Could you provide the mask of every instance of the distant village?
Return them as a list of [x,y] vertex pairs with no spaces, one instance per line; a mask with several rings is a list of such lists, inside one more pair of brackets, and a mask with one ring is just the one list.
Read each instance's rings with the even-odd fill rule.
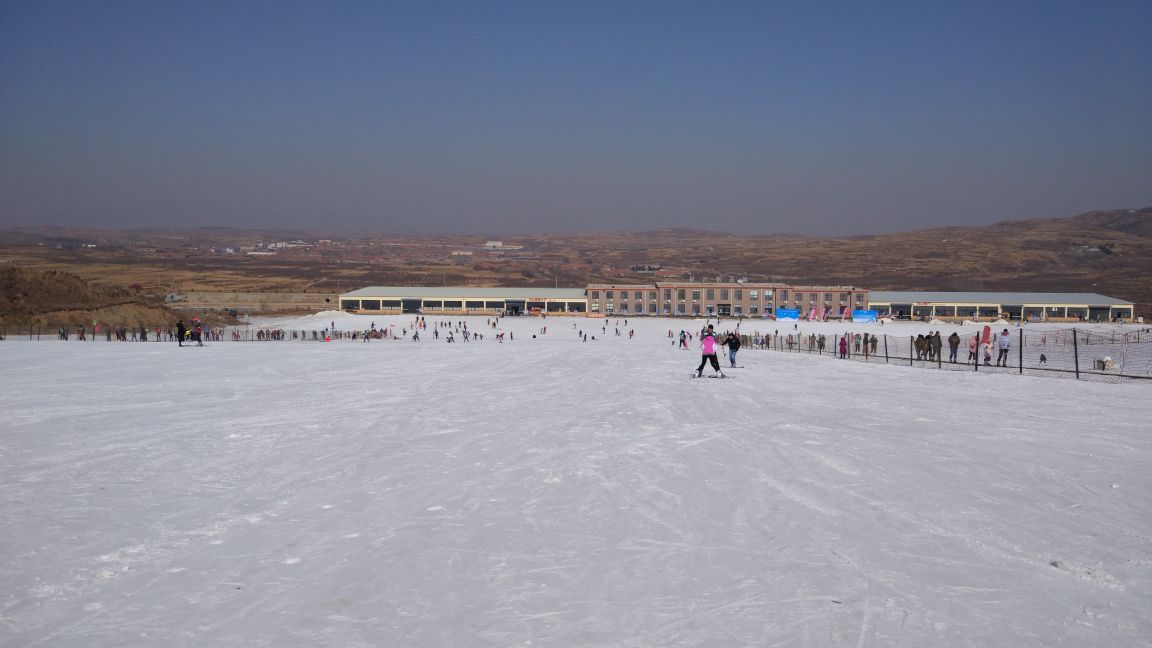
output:
[[410,260],[490,258],[533,260],[538,256],[521,245],[510,245],[498,240],[489,240],[481,244],[450,245],[440,242],[424,242],[417,240],[370,239],[356,240],[326,239],[305,240],[299,239],[250,242],[231,244],[184,242],[168,245],[152,240],[143,241],[103,239],[97,240],[66,237],[49,237],[39,241],[38,246],[66,250],[98,250],[128,255],[163,258],[192,257],[272,257],[303,260],[331,260],[335,257],[348,262],[364,262]]
[[209,240],[197,241],[186,235],[166,237],[158,235],[142,238],[116,238],[110,231],[97,238],[82,238],[75,236],[41,237],[35,246],[79,253],[88,252],[131,260],[224,259],[257,261],[263,259],[301,263],[450,265],[466,266],[479,271],[498,271],[502,265],[511,262],[526,262],[531,265],[543,265],[571,274],[595,274],[608,278],[651,276],[658,278],[688,278],[696,270],[689,268],[676,269],[649,263],[597,263],[584,258],[576,249],[560,246],[531,247],[492,239],[483,241],[453,241],[449,238],[387,237],[259,240],[220,241],[225,235],[218,235]]

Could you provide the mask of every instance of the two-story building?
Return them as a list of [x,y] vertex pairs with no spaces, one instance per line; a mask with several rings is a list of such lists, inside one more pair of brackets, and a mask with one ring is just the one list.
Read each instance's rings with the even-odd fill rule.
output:
[[660,282],[651,284],[591,284],[586,289],[589,315],[715,316],[736,317],[758,317],[775,314],[777,309],[798,309],[804,317],[815,311],[818,317],[840,318],[844,312],[865,308],[868,302],[868,291],[860,288],[839,286],[801,286],[777,283],[719,282]]

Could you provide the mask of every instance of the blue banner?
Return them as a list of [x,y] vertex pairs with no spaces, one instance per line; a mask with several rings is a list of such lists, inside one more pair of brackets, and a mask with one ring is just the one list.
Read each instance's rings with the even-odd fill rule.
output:
[[874,310],[854,310],[852,313],[852,319],[853,323],[867,323],[876,322],[878,318],[878,311]]
[[776,308],[776,320],[799,320],[800,309],[794,309]]

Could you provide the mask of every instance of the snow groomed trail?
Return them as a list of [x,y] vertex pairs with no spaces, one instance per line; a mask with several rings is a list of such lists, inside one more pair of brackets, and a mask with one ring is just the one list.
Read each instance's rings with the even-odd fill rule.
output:
[[545,336],[537,319],[502,320],[516,341],[495,343],[479,318],[469,320],[488,340],[447,345],[443,340],[310,343],[217,343],[191,350],[158,343],[3,342],[0,358],[0,644],[7,646],[1013,646],[1147,646],[1152,633],[1152,454],[1149,387],[870,365],[804,355],[741,350],[738,380],[686,380],[700,355],[676,349],[665,335],[684,321],[629,320],[636,337],[604,335],[594,319],[574,322],[600,339],[580,343],[570,320],[549,317]]

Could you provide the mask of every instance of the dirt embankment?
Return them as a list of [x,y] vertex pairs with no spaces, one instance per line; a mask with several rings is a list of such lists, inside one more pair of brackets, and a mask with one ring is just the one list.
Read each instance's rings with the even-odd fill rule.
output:
[[[74,327],[91,327],[95,321],[103,327],[141,327],[171,326],[181,317],[188,318],[189,314],[176,314],[158,299],[137,294],[133,291],[119,286],[94,286],[75,274],[58,271],[43,272],[16,267],[0,268],[0,325],[10,331],[34,328],[48,329],[65,326]],[[222,323],[220,314],[206,312],[202,317],[209,326]]]
[[338,308],[339,295],[335,293],[231,292],[190,292],[180,294],[181,300],[170,305],[182,311],[195,310],[234,310],[251,313],[302,314]]

